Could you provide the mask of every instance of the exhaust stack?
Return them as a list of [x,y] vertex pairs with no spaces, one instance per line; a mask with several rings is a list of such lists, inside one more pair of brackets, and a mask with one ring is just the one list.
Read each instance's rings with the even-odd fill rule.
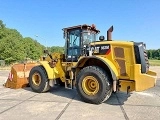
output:
[[108,29],[107,34],[107,41],[112,41],[112,36],[113,26],[112,26]]

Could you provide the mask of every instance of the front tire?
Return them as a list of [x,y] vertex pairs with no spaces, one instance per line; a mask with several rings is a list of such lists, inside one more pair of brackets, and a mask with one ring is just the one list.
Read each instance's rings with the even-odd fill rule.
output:
[[41,66],[37,66],[33,68],[32,68],[29,75],[29,84],[33,91],[36,92],[40,93],[48,91],[50,88],[48,80],[45,69]]
[[79,94],[83,101],[95,104],[99,104],[108,99],[111,95],[112,91],[112,87],[111,82],[109,77],[104,71],[104,70],[99,67],[93,66],[89,66],[82,69],[77,76],[76,81],[76,86],[78,94]]

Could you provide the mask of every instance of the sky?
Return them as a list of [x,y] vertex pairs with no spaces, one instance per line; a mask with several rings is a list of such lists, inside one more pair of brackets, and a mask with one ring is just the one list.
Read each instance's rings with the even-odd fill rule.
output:
[[110,26],[114,25],[114,30],[112,34],[112,39],[115,40],[129,41],[142,42],[146,43],[147,49],[156,49],[160,48],[160,0],[0,0],[0,20],[2,20],[6,27],[16,29],[25,37],[30,37],[36,40],[42,44],[46,46],[64,46],[65,41],[63,38],[63,33],[62,29],[68,27],[79,25],[86,24],[90,25],[95,24],[97,28],[101,31],[99,35],[103,35],[106,36],[106,32]]

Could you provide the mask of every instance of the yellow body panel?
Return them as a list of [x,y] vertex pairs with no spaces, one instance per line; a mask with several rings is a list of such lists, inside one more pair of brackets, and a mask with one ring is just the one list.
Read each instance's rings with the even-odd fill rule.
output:
[[[134,63],[135,64],[134,46],[134,43],[133,42],[121,41],[104,41],[102,42],[95,42],[94,44],[98,45],[99,44],[110,44],[111,46],[111,52],[107,55],[102,55],[106,58],[111,62],[112,62],[118,71],[118,75],[119,79],[130,79],[132,72],[130,69],[130,65],[131,67]],[[124,54],[124,56],[123,57],[117,56],[115,50],[116,48],[121,49],[123,50]],[[124,62],[124,66],[123,67],[119,65],[118,61],[119,62],[123,62],[122,61]],[[126,70],[122,71],[126,74],[125,75],[121,73],[123,72],[121,72],[123,68],[124,69]]]
[[114,62],[112,62],[108,59],[104,58],[106,57],[96,56],[107,63],[109,68],[111,69],[109,70],[113,70],[112,71],[115,75],[117,80],[118,79],[119,79],[118,69],[116,67],[113,63]]
[[57,78],[59,78],[59,72],[56,67],[52,68],[49,66],[48,61],[39,61],[40,65],[41,65],[45,68],[48,78],[48,79],[53,80]]
[[146,74],[141,74],[141,70],[140,72],[141,68],[141,65],[134,65],[134,73],[135,87],[135,91],[142,91],[155,86],[157,78],[157,76],[155,72],[150,71]]
[[130,86],[129,92],[132,91],[142,91],[150,88],[155,86],[157,78],[157,74],[156,73],[152,71],[148,71],[146,74],[142,74],[141,71],[141,65],[137,64],[136,63],[133,67],[132,65],[133,77],[132,75],[132,80],[128,79],[130,80],[119,80],[120,82],[120,91],[126,91],[128,86]]
[[123,41],[117,40],[113,40],[115,41],[104,41],[98,42],[100,41],[96,42],[90,44],[92,45],[96,45],[95,44],[97,45],[100,44],[112,44],[114,47],[114,45],[123,46],[133,46],[133,42]]
[[66,78],[65,79],[65,75],[64,70],[63,70],[61,61],[58,61],[55,68],[59,71],[58,72],[60,79],[64,82]]
[[[133,42],[124,42],[123,44],[119,45],[120,43],[119,41],[116,45],[116,42],[112,47],[112,51],[114,51],[113,54],[112,52],[113,56],[114,63],[115,61],[118,66],[116,67],[120,70],[118,71],[119,73],[119,79],[130,79],[132,72],[130,69],[130,66],[134,64],[135,64],[135,59],[134,55]],[[124,53],[124,56],[122,57],[116,56],[115,52],[116,54],[115,49],[117,48],[122,49]],[[124,61],[124,66],[122,66],[117,62],[121,62]],[[121,69],[125,69],[122,71],[121,73]]]
[[[135,42],[119,41],[105,41],[101,42],[96,42],[93,44],[110,44],[111,46],[111,50],[110,54],[102,56],[105,58],[100,58],[104,60],[106,57],[109,60],[105,60],[108,64],[109,63],[111,69],[117,72],[115,72],[118,79],[120,83],[120,91],[127,91],[127,87],[130,86],[129,92],[132,91],[142,91],[152,87],[155,86],[156,80],[156,73],[152,71],[149,71],[145,74],[144,72],[142,75],[141,70],[141,66],[140,64],[136,64],[135,58],[134,43]],[[117,53],[119,53],[120,54],[116,54],[116,50],[117,48]],[[121,50],[122,52],[119,51]],[[121,54],[123,53],[124,55]],[[114,66],[116,67],[113,67]]]

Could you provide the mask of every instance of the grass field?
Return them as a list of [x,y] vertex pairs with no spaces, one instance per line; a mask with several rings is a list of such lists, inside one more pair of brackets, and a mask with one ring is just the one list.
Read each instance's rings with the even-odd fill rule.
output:
[[160,66],[160,60],[149,60],[150,66]]

